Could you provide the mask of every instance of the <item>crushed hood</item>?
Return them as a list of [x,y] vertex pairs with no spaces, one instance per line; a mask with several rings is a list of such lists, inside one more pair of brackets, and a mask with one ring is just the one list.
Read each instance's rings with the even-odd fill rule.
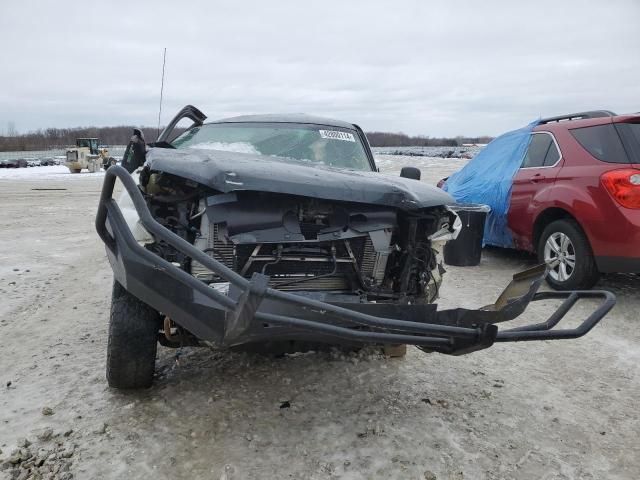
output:
[[160,171],[183,177],[225,193],[236,191],[255,191],[288,194],[329,200],[355,202],[388,206],[406,210],[413,210],[455,203],[450,195],[438,188],[419,181],[372,172],[346,170],[293,160],[276,160],[268,156],[213,150],[151,148],[147,154],[146,164],[153,170]]

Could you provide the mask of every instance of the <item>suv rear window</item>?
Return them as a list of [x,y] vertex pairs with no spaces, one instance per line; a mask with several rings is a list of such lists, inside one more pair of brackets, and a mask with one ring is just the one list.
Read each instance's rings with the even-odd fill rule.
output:
[[599,160],[610,163],[630,163],[617,131],[613,124],[602,125],[572,129],[570,131],[573,136],[591,155]]
[[640,123],[616,123],[616,128],[622,140],[627,153],[632,163],[640,164]]

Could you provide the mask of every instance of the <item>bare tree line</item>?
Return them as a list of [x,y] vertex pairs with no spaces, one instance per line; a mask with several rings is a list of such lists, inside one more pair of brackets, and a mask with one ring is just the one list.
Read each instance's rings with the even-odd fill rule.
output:
[[[59,149],[74,145],[76,138],[89,137],[98,137],[102,145],[122,145],[127,143],[132,134],[133,126],[94,127],[54,128],[41,129],[24,134],[17,134],[13,122],[9,122],[6,135],[0,135],[0,151],[21,151]],[[454,138],[419,136],[409,136],[403,133],[369,132],[367,136],[371,145],[375,147],[420,146],[459,146],[463,144],[480,143],[487,143],[492,139],[488,136],[474,137],[466,137],[458,136]],[[140,127],[148,141],[154,141],[159,131],[153,127]]]
[[448,146],[453,147],[465,144],[485,144],[490,142],[493,138],[488,136],[472,137],[457,136],[452,138],[442,137],[416,136],[409,136],[403,133],[371,132],[366,134],[371,146],[380,147],[413,146]]
[[[89,137],[97,137],[103,145],[122,145],[128,142],[135,127],[131,126],[115,126],[113,127],[88,127],[66,128],[49,128],[22,134],[8,131],[6,135],[0,137],[0,151],[23,151],[57,149],[64,148],[74,145],[76,138]],[[151,142],[158,136],[157,128],[151,127],[141,127],[146,139]]]

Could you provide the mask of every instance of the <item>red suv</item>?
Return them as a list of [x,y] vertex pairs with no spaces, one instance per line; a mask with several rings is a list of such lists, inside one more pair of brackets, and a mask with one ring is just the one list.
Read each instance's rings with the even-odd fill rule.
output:
[[508,217],[508,223],[516,248],[537,253],[540,260],[550,265],[549,284],[558,289],[590,288],[597,282],[600,273],[613,272],[640,272],[640,114],[618,115],[608,111],[596,111],[543,119],[533,130],[531,141],[521,167],[514,177]]

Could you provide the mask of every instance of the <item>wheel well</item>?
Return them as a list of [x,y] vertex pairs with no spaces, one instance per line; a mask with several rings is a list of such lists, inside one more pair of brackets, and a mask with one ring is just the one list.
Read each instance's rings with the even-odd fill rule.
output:
[[567,211],[561,208],[550,208],[543,211],[535,220],[533,232],[533,245],[534,251],[537,250],[539,241],[543,231],[547,225],[554,221],[562,219],[569,219],[575,221],[579,226],[579,222]]

